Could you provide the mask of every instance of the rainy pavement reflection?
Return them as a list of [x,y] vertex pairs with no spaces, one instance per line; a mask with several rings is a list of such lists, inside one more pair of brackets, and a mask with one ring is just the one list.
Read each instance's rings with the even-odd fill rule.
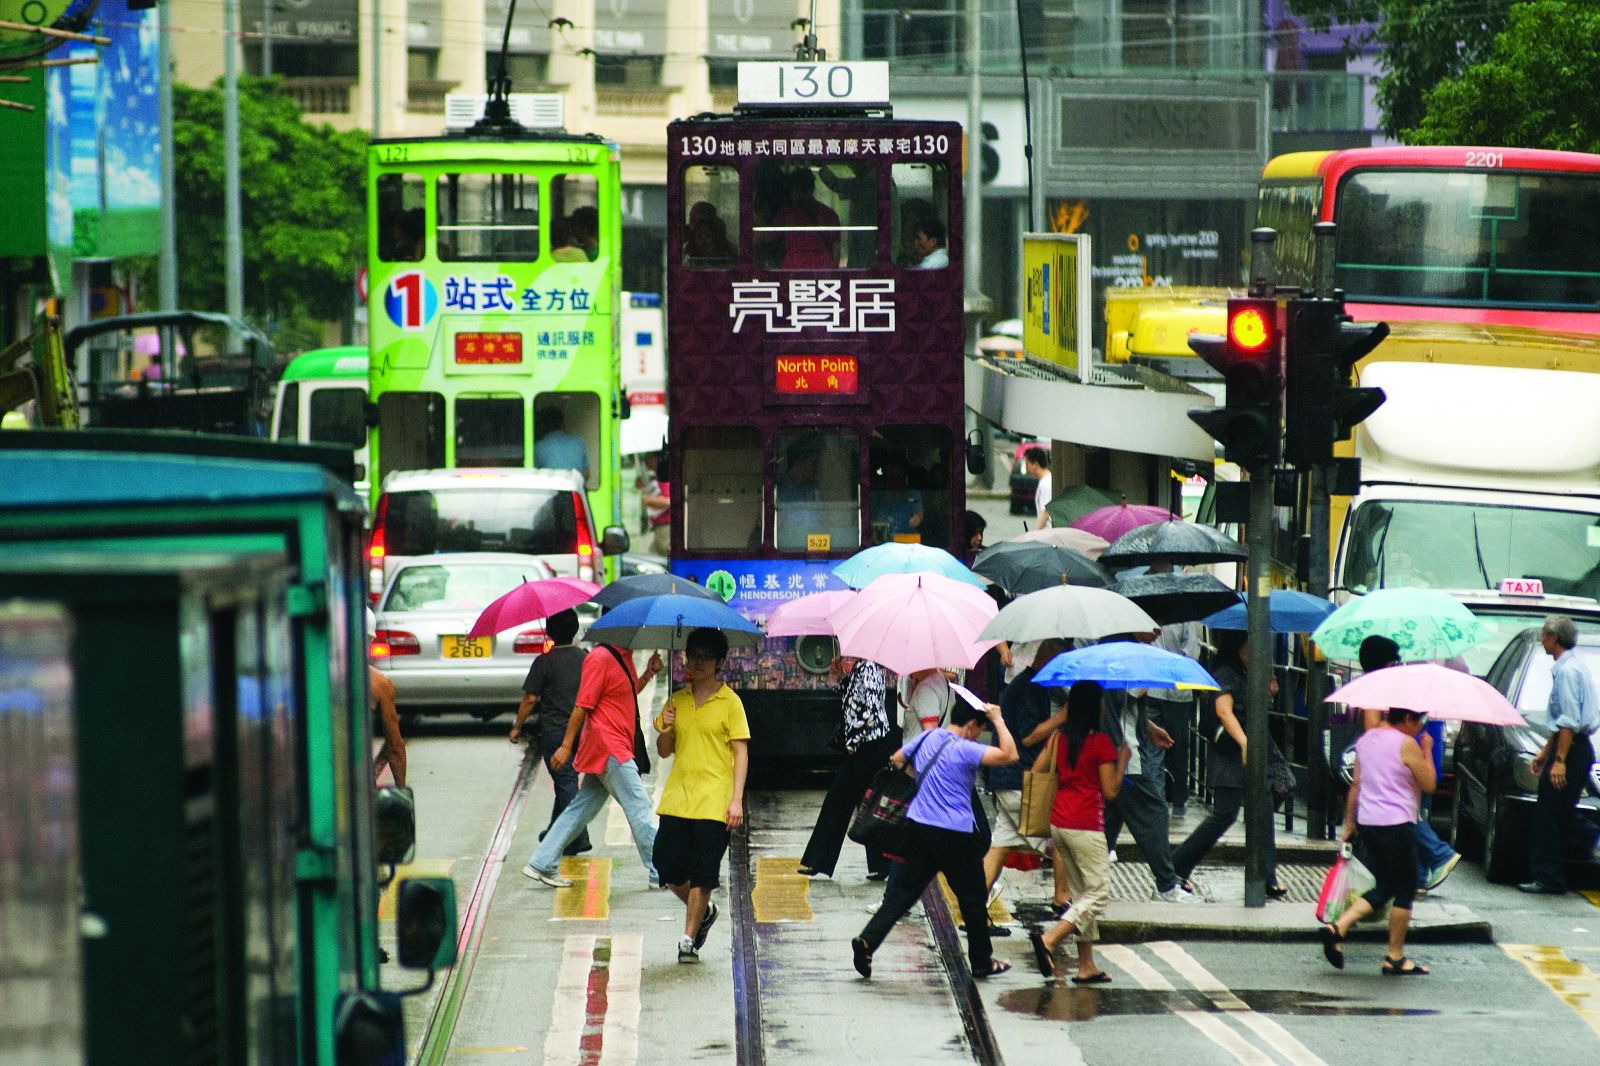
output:
[[[1205,994],[1194,990],[1158,991],[1134,988],[1077,987],[1058,979],[1035,988],[1008,991],[998,996],[998,1005],[1008,1012],[1059,1021],[1087,1021],[1098,1017],[1160,1014],[1181,1011],[1228,1013]],[[1232,992],[1248,1009],[1264,1014],[1330,1017],[1393,1017],[1438,1015],[1440,1010],[1395,1007],[1354,1002],[1348,998],[1306,991],[1284,990],[1237,990]]]

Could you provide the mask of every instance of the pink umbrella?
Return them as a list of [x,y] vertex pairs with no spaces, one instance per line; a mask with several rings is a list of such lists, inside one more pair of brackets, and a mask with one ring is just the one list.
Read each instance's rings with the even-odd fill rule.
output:
[[843,655],[869,659],[900,675],[931,667],[970,667],[996,642],[979,640],[979,633],[998,611],[995,601],[981,589],[935,574],[890,574],[877,578],[829,615]]
[[1170,521],[1177,517],[1165,508],[1152,505],[1132,505],[1124,503],[1117,505],[1098,508],[1069,523],[1070,527],[1086,531],[1111,542],[1134,528],[1159,522]]
[[1390,667],[1369,672],[1329,693],[1327,700],[1367,709],[1403,708],[1427,714],[1435,719],[1467,721],[1493,725],[1524,725],[1526,720],[1501,693],[1477,677],[1436,663],[1417,663]]
[[560,577],[528,581],[493,601],[484,609],[469,631],[469,637],[491,635],[534,620],[546,618],[588,600],[601,590],[599,585],[576,578]]
[[832,623],[829,619],[832,612],[854,597],[856,591],[847,589],[825,591],[786,601],[772,611],[767,618],[765,628],[768,637],[814,635],[835,636]]
[[1042,528],[1029,530],[1009,539],[1021,541],[1046,543],[1076,551],[1091,559],[1098,559],[1101,553],[1109,546],[1109,542],[1096,534],[1070,526],[1048,526]]

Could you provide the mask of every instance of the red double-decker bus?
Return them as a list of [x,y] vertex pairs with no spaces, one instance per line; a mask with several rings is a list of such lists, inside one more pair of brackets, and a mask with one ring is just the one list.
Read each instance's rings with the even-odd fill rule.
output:
[[[886,107],[834,102],[825,107],[779,106],[676,121],[669,126],[667,336],[672,570],[712,589],[743,615],[759,621],[784,600],[842,586],[832,567],[866,545],[910,540],[960,553],[964,514],[963,345],[961,245],[961,127],[956,123],[894,120]],[[769,639],[755,652],[736,651],[726,671],[751,716],[753,755],[764,763],[813,763],[824,756],[838,719],[838,701],[826,682],[834,642],[822,636]],[[823,76],[852,65],[770,64]]]

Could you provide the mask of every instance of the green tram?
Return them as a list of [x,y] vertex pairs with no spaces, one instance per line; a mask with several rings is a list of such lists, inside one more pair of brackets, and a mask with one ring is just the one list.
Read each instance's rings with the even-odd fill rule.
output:
[[368,153],[370,393],[378,413],[371,439],[374,504],[386,474],[402,470],[474,467],[583,467],[591,511],[598,528],[620,524],[619,420],[626,416],[619,347],[621,219],[619,149],[595,136],[524,127],[506,116],[449,136],[373,142]]
[[[381,865],[404,862],[414,837],[408,795],[373,789],[364,637],[361,503],[349,486],[351,452],[182,434],[19,431],[0,434],[0,478],[9,488],[0,519],[0,599],[55,602],[72,618],[80,866],[83,878],[82,987],[85,1062],[123,1062],[132,1046],[144,1062],[374,1064],[403,1059],[405,1044],[399,1000],[380,986],[376,911]],[[455,892],[448,879],[402,881],[399,893],[399,962],[431,969],[454,959]]]

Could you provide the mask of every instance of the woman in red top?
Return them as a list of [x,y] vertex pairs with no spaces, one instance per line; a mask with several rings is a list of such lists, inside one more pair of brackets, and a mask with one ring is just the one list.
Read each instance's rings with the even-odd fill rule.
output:
[[[1109,983],[1110,976],[1095,967],[1091,944],[1098,939],[1098,919],[1109,898],[1109,860],[1104,832],[1104,802],[1116,798],[1131,751],[1126,745],[1118,753],[1107,734],[1099,731],[1103,686],[1093,681],[1079,681],[1070,688],[1066,718],[1056,750],[1059,785],[1051,815],[1051,836],[1067,872],[1071,897],[1070,908],[1050,930],[1029,935],[1037,964],[1043,976],[1055,975],[1054,948],[1070,935],[1078,942],[1077,974],[1071,980],[1079,985]],[[1036,773],[1047,769],[1048,752],[1041,752],[1033,768]]]

